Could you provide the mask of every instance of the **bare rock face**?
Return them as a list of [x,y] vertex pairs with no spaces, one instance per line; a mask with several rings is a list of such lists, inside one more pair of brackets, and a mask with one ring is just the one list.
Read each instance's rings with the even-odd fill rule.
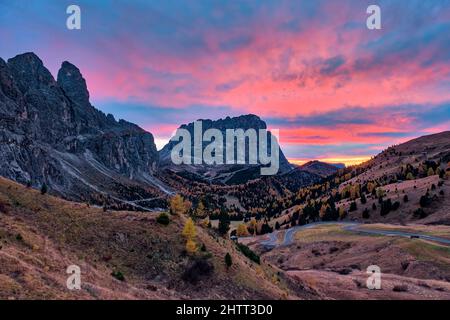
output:
[[89,94],[85,80],[77,67],[67,62],[63,62],[56,81],[34,53],[25,53],[9,59],[7,63],[0,59],[0,175],[24,183],[30,183],[37,187],[46,182],[52,192],[74,199],[84,198],[92,192],[114,195],[120,195],[119,189],[141,188],[146,189],[141,195],[160,195],[162,187],[155,185],[154,175],[158,165],[158,155],[152,134],[135,125],[122,120],[116,121],[112,115],[106,115],[92,106],[89,101]]
[[[173,165],[171,159],[171,152],[177,142],[170,141],[159,153],[161,166],[164,168],[169,168],[174,171],[187,171],[198,175],[205,179],[228,184],[238,184],[247,182],[247,181],[261,177],[260,170],[260,165],[252,165],[248,164],[240,165],[229,165],[225,164],[221,165],[208,165],[204,164],[196,165]],[[257,116],[252,114],[235,117],[227,117],[219,120],[201,119],[202,127],[202,134],[209,129],[217,129],[222,132],[225,144],[226,129],[242,129],[245,131],[249,129],[267,129],[266,123]],[[291,166],[280,148],[279,151],[279,174],[285,173],[291,170]],[[194,123],[182,124],[179,128],[188,130],[193,138],[194,134]],[[246,144],[245,157],[247,164],[249,157],[249,148]],[[205,141],[202,145],[202,151],[210,143]],[[270,153],[270,138],[267,139],[268,150]],[[226,152],[224,146],[224,152],[223,159],[226,159]],[[194,153],[193,146],[191,151],[192,157]],[[260,150],[258,145],[257,150]]]

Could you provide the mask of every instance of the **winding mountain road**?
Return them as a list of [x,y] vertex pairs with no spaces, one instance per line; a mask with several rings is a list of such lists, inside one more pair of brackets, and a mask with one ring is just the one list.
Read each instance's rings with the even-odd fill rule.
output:
[[282,242],[280,243],[278,239],[278,234],[283,231],[275,231],[266,235],[270,238],[260,241],[260,244],[267,249],[272,249],[278,247],[291,245],[294,241],[294,237],[296,233],[302,230],[308,229],[323,225],[342,225],[343,230],[360,234],[390,236],[412,238],[427,240],[436,242],[447,245],[450,245],[450,239],[418,233],[404,232],[395,230],[371,229],[363,228],[364,225],[356,222],[318,222],[300,226],[296,226],[284,231],[284,235]]

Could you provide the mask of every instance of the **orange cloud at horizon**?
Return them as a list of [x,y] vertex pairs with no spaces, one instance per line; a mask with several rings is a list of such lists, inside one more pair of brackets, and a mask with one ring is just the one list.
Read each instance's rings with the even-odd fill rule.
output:
[[332,158],[310,159],[305,159],[289,158],[288,161],[293,164],[300,165],[302,165],[310,161],[316,160],[332,164],[338,164],[343,163],[346,167],[354,165],[357,165],[367,161],[371,159],[371,157],[369,156],[361,156],[357,157],[351,157],[345,158],[347,157]]

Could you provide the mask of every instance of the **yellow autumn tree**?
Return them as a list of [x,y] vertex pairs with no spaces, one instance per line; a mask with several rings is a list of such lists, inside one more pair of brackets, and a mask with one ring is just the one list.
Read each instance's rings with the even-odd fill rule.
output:
[[321,208],[319,212],[320,219],[321,217],[322,219],[325,215],[329,206],[328,204],[322,204]]
[[237,228],[237,232],[236,233],[238,237],[244,237],[249,236],[249,232],[246,225],[244,224],[239,224]]
[[357,199],[360,195],[360,188],[359,184],[354,184],[356,185],[352,185],[350,189],[350,198],[353,200]]
[[186,251],[187,253],[192,255],[192,254],[196,253],[197,249],[197,245],[196,244],[193,240],[189,239],[188,239],[186,243]]
[[208,228],[210,224],[210,222],[209,217],[207,217],[201,221],[201,226],[204,228]]
[[376,184],[372,182],[368,182],[367,187],[368,192],[371,193],[372,193],[373,189],[377,188],[376,187]]
[[195,225],[192,219],[188,218],[183,229],[182,234],[186,239],[186,250],[188,254],[194,254],[197,250],[197,246],[195,242],[196,232]]
[[194,239],[196,235],[196,231],[194,223],[192,219],[190,217],[186,222],[186,223],[182,232],[182,235],[189,240],[194,240]]
[[410,172],[409,172],[406,177],[406,180],[414,180],[414,175]]
[[383,188],[379,187],[376,192],[378,198],[386,196],[385,195],[385,190]]
[[342,205],[339,209],[339,216],[342,220],[344,218],[346,214],[345,210],[343,206]]
[[170,199],[170,213],[176,215],[180,215],[185,214],[189,211],[191,204],[189,201],[184,200],[184,199],[181,195],[177,194]]
[[252,218],[250,222],[250,226],[253,231],[253,235],[256,235],[257,231],[257,224],[256,219]]
[[432,167],[431,167],[428,169],[427,176],[433,176],[435,173]]
[[195,211],[195,217],[199,218],[203,218],[205,215],[205,208],[202,202],[200,201]]

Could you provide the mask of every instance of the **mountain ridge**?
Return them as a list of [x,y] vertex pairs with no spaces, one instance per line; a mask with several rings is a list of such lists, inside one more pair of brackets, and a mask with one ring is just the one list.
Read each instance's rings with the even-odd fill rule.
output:
[[0,62],[0,113],[3,120],[0,124],[0,151],[1,175],[19,182],[39,187],[43,184],[47,184],[52,192],[71,199],[93,201],[91,194],[96,193],[98,197],[105,198],[109,195],[119,198],[130,188],[138,188],[143,196],[162,196],[165,192],[153,182],[153,175],[158,165],[158,155],[152,134],[124,120],[116,121],[112,115],[106,115],[91,105],[86,83],[78,68],[67,62],[63,62],[56,81],[35,53],[25,53]]
[[[78,67],[67,61],[63,61],[55,79],[39,57],[34,52],[26,52],[4,61],[0,59],[0,141],[4,142],[0,147],[0,175],[39,188],[46,183],[51,193],[73,200],[93,202],[97,204],[108,203],[128,209],[132,206],[143,210],[128,200],[156,199],[155,205],[165,206],[166,198],[174,193],[174,189],[164,183],[160,176],[160,158],[168,165],[166,157],[159,157],[167,152],[167,146],[158,153],[152,134],[134,124],[121,119],[117,122],[113,115],[104,113],[93,106],[90,102],[90,95],[86,81]],[[223,129],[266,129],[267,125],[260,117],[250,114],[237,117],[214,120],[203,119],[204,129],[218,127]],[[243,183],[251,179],[259,178],[259,166],[236,165],[232,167],[225,165],[216,168],[219,173],[219,182],[229,181],[233,184]],[[280,148],[280,172],[287,172],[292,168]],[[181,166],[174,169],[190,171],[189,167]],[[208,181],[210,172],[200,172]],[[190,129],[191,124],[184,124],[179,127]]]

